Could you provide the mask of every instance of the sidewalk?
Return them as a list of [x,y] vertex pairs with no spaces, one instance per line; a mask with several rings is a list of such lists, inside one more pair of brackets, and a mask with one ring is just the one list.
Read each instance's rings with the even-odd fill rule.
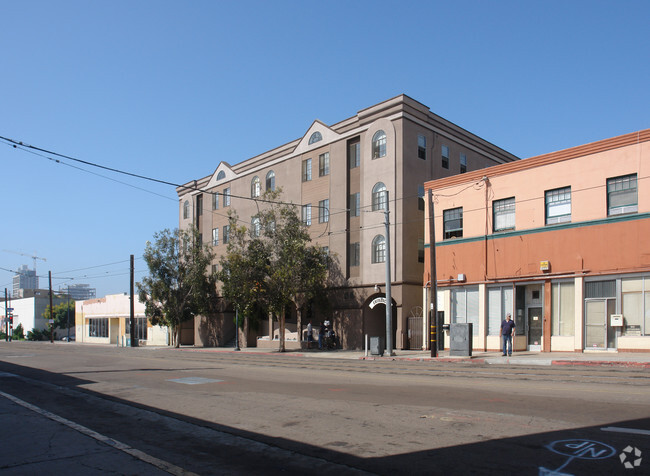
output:
[[[650,352],[638,353],[621,353],[604,351],[600,352],[589,351],[581,353],[563,352],[536,352],[528,351],[516,352],[510,357],[503,357],[500,352],[478,352],[474,351],[470,357],[450,356],[448,350],[440,352],[438,357],[431,357],[431,351],[405,350],[395,350],[393,356],[366,355],[363,350],[333,350],[323,351],[315,349],[309,350],[288,350],[282,355],[307,357],[362,360],[388,360],[421,361],[467,364],[516,365],[533,365],[548,366],[555,365],[620,367],[650,369]],[[187,350],[206,352],[234,352],[276,355],[280,353],[276,350],[252,348],[243,348],[239,351],[229,348],[192,348],[182,349]]]

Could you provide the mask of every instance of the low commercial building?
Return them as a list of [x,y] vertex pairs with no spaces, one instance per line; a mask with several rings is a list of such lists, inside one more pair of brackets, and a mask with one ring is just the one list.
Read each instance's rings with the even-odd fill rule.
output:
[[[498,350],[500,346],[499,330],[506,313],[511,313],[516,324],[515,350],[564,351],[650,351],[650,161],[650,130],[644,130],[586,145],[426,183],[425,187],[433,196],[437,293],[437,306],[447,322],[473,324],[473,348],[477,350]],[[424,280],[428,309],[432,271],[430,236],[427,232]],[[425,229],[429,229],[430,209],[427,202]]]
[[[113,344],[121,346],[129,346],[130,338],[130,296],[126,294],[115,294],[99,298],[82,301],[76,301],[75,317],[76,333],[76,340],[80,342],[104,344]],[[135,329],[135,335],[140,345],[168,345],[170,334],[167,327],[152,325],[145,316],[145,305],[136,298],[134,305]]]
[[[14,329],[21,325],[25,334],[35,329],[41,331],[50,330],[49,319],[42,316],[50,302],[49,291],[40,289],[22,289],[21,293],[24,297],[9,300],[7,305],[4,301],[0,302],[0,316],[3,316],[2,323],[2,330],[6,332],[7,328],[6,314],[5,307],[13,309],[13,327]],[[65,298],[55,294],[52,298],[53,306],[66,302]]]

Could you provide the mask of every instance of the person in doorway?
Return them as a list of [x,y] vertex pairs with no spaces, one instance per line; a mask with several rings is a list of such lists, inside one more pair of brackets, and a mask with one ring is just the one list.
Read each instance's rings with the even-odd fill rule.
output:
[[503,350],[502,356],[510,355],[511,357],[513,348],[513,341],[515,334],[515,324],[511,317],[511,313],[507,313],[506,318],[501,325],[500,335],[502,336],[503,347],[502,352]]
[[307,334],[308,348],[311,348],[313,341],[314,343],[313,333],[313,329],[311,319],[308,323],[307,328]]

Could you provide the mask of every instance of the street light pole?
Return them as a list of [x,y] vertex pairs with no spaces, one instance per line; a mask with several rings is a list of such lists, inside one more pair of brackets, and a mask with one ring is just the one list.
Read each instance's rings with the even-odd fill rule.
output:
[[385,192],[385,212],[386,246],[386,305],[386,349],[389,356],[394,355],[392,337],[392,308],[391,285],[391,264],[390,257],[391,253],[390,242],[389,202],[389,193],[387,189]]

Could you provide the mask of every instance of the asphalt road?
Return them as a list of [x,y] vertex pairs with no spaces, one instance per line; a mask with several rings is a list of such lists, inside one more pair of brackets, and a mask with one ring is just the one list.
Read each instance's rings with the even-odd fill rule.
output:
[[7,474],[231,474],[523,474],[649,474],[650,468],[650,372],[646,369],[501,366],[409,361],[362,361],[277,354],[263,355],[202,351],[17,342],[0,344],[0,470]]

